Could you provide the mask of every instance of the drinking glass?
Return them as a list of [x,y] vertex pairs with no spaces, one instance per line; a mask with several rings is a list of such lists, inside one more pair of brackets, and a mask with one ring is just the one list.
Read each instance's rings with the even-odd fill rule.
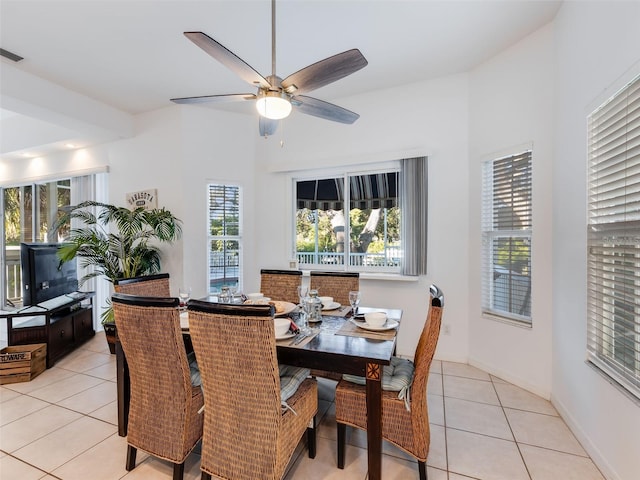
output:
[[230,299],[229,303],[236,303],[236,297],[238,294],[238,284],[233,284],[229,286]]
[[349,300],[352,310],[352,315],[356,316],[358,306],[360,302],[360,292],[358,291],[350,291],[349,294]]
[[179,292],[180,305],[180,309],[185,310],[186,310],[187,306],[187,304],[191,296],[191,287],[180,287]]
[[301,285],[297,287],[297,291],[299,298],[299,306],[302,307],[303,305],[304,298],[307,297],[308,293],[308,288],[309,287]]

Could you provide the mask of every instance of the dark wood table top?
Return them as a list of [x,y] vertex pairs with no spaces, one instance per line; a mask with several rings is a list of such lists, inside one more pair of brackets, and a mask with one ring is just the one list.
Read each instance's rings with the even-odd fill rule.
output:
[[[309,342],[302,346],[282,344],[277,346],[278,360],[283,363],[302,366],[340,373],[349,373],[359,375],[364,375],[366,364],[373,363],[388,365],[394,350],[396,339],[390,340],[382,340],[335,334],[348,319],[343,317],[329,316],[323,316],[321,322],[309,324],[311,328],[320,328],[320,333]],[[292,318],[296,320],[298,315],[292,314]]]

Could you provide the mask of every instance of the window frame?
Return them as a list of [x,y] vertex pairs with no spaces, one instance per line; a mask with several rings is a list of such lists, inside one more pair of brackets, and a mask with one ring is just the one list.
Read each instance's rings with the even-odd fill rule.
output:
[[[237,252],[238,264],[234,267],[237,271],[236,284],[237,291],[243,291],[243,267],[244,263],[243,254],[244,247],[243,242],[243,210],[244,201],[243,186],[238,183],[221,181],[209,181],[206,186],[207,196],[207,216],[206,237],[207,279],[206,291],[211,295],[216,295],[219,291],[219,287],[212,285],[212,281],[220,280],[212,277],[212,266],[211,262],[212,246],[212,242],[217,241],[235,241],[238,245]],[[211,232],[211,188],[214,186],[229,188],[235,188],[238,192],[238,231],[237,235],[213,235]],[[233,282],[229,283],[225,281],[229,277],[224,276],[220,286],[227,285],[233,285]],[[222,267],[226,269],[227,265]]]
[[587,288],[587,340],[586,347],[587,361],[632,397],[640,400],[640,295],[640,181],[640,130],[640,74],[634,77],[587,115],[587,213]]
[[[533,150],[531,144],[510,149],[508,153],[497,155],[482,161],[481,212],[481,310],[483,315],[513,323],[519,326],[528,327],[533,327],[532,304],[532,293],[533,223]],[[514,201],[511,205],[511,209],[515,210],[519,204],[524,204],[525,208],[524,218],[528,218],[528,228],[515,228],[513,224],[506,228],[497,227],[496,210],[499,206],[495,198],[494,168],[498,162],[504,162],[510,159],[515,160],[524,159],[528,161],[526,182],[529,188],[524,201]],[[506,276],[507,280],[508,298],[505,302],[509,305],[508,309],[496,307],[496,268],[500,265],[496,262],[495,241],[504,239],[508,241],[521,239],[528,243],[527,275],[519,275],[510,268]],[[513,301],[514,291],[518,290],[515,279],[520,276],[528,280],[528,287],[522,299],[521,310],[527,306],[524,302],[528,302],[528,315],[512,311],[510,307]],[[510,264],[512,268],[516,261],[511,259]],[[513,187],[508,191],[513,194]]]
[[[341,178],[343,182],[343,213],[345,220],[345,228],[344,239],[350,239],[351,233],[350,209],[345,209],[351,203],[349,181],[349,177],[380,174],[395,172],[400,175],[401,170],[400,161],[388,161],[374,166],[370,165],[365,165],[351,168],[314,170],[291,176],[292,200],[292,235],[291,258],[295,259],[301,270],[325,270],[355,272],[374,274],[401,275],[401,262],[395,266],[355,265],[351,265],[351,241],[344,241],[344,252],[335,255],[342,255],[344,259],[341,264],[307,263],[299,263],[297,248],[297,218],[298,206],[296,196],[297,182],[314,180],[333,179]],[[400,222],[402,222],[402,209],[400,203],[401,196],[400,191],[401,185],[398,179],[397,192],[398,204],[401,210]],[[400,251],[403,255],[403,239],[401,238]]]

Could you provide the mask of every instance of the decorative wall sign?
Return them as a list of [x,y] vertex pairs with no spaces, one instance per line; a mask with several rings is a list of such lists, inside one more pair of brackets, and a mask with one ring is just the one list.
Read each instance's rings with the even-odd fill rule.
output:
[[126,201],[129,208],[134,209],[140,207],[147,209],[157,209],[157,189],[153,189],[151,190],[145,190],[126,194]]

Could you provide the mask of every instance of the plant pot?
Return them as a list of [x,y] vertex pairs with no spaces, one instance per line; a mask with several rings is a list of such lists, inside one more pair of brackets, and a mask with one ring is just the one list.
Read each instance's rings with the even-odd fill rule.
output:
[[115,343],[117,336],[117,329],[115,323],[104,323],[103,325],[106,338],[108,343],[109,349],[111,354],[115,354]]

